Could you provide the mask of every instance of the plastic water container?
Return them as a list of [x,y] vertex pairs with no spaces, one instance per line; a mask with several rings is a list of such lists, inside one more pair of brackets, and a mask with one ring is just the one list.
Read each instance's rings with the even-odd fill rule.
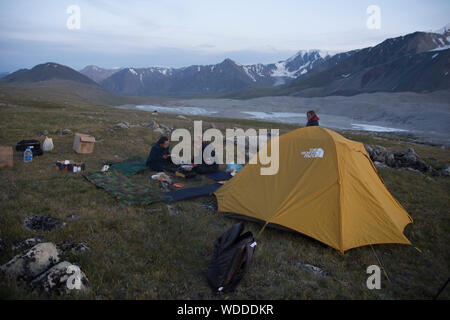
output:
[[30,145],[29,148],[28,146],[24,152],[24,162],[32,162],[33,155]]

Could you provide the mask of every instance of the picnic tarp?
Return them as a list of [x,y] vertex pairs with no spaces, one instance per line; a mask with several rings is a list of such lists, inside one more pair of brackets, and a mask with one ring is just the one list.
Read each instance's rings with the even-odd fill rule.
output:
[[150,188],[134,183],[127,177],[118,171],[105,172],[107,173],[95,172],[87,172],[82,175],[89,181],[97,186],[97,187],[102,188],[111,195],[116,198],[122,203],[127,205],[134,206],[144,205],[166,200],[168,197],[161,195],[152,195]]
[[124,161],[112,164],[109,169],[115,171],[119,171],[125,176],[129,177],[141,171],[149,169],[145,162],[146,161],[139,157],[134,157]]

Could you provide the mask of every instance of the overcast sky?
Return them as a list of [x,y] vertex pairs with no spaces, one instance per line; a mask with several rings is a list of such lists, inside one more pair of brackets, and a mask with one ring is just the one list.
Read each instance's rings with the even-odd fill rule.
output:
[[[335,51],[343,51],[375,45],[387,38],[398,36],[417,31],[437,30],[450,22],[450,1],[446,0],[375,0],[371,1],[359,0],[321,0],[307,1],[295,0],[161,0],[157,1],[147,0],[108,1],[104,0],[41,0],[37,1],[23,0],[0,0],[0,71],[13,71],[19,68],[29,68],[37,64],[51,61],[67,65],[76,69],[92,64],[108,68],[121,66],[134,67],[163,66],[181,67],[196,64],[210,64],[217,63],[228,57],[242,64],[275,62],[289,57],[302,49],[319,49]],[[381,10],[381,29],[368,29],[366,23],[369,16],[366,11],[369,5],[377,5]],[[66,9],[71,5],[77,5],[80,9],[80,29],[69,29],[66,24],[70,16]]]

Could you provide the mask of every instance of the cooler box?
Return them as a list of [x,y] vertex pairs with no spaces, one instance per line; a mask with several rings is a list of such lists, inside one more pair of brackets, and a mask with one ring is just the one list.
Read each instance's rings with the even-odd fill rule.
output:
[[0,168],[8,167],[13,167],[13,151],[12,147],[4,146],[0,146]]
[[75,133],[74,140],[73,148],[76,153],[85,154],[89,154],[93,152],[94,149],[95,137],[84,134],[79,133]]

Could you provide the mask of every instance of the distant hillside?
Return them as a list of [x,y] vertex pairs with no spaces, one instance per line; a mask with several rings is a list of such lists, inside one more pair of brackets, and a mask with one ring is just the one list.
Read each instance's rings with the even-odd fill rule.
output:
[[167,100],[166,98],[152,97],[141,97],[123,96],[111,93],[96,85],[82,83],[69,80],[53,80],[34,82],[11,82],[13,83],[0,82],[0,101],[6,101],[33,106],[34,105],[44,105],[60,107],[75,105],[84,105],[88,106],[97,105],[106,105],[113,106],[129,104],[157,104]]
[[46,63],[37,65],[31,69],[21,69],[13,73],[8,75],[1,80],[8,83],[14,83],[21,82],[30,83],[51,80],[68,80],[76,82],[88,84],[97,86],[97,83],[73,69],[63,65],[51,62]]

